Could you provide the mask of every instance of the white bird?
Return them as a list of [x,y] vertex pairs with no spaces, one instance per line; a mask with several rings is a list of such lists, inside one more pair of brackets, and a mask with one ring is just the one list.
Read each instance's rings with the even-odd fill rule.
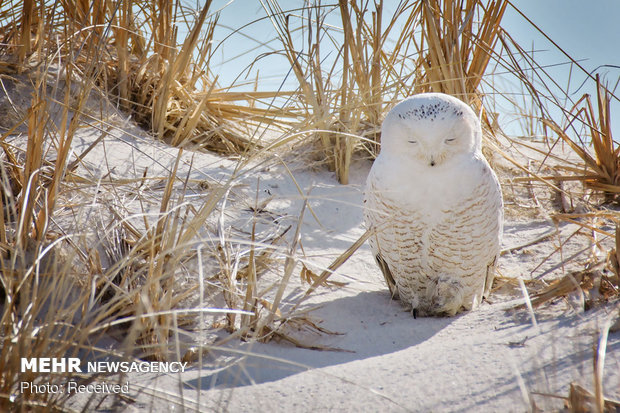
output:
[[370,247],[393,296],[397,297],[417,315],[451,316],[461,311],[475,309],[488,294],[494,278],[495,268],[499,255],[503,224],[503,204],[501,190],[497,177],[483,156],[481,150],[482,131],[478,117],[468,105],[454,97],[439,93],[424,93],[407,98],[395,106],[388,114],[382,125],[381,150],[372,167],[367,179],[364,203],[364,218],[366,225],[378,231],[369,240]]

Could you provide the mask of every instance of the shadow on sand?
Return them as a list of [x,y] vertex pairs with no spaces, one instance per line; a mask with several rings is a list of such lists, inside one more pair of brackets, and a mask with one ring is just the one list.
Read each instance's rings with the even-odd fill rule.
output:
[[388,291],[371,291],[330,301],[312,314],[325,321],[320,326],[343,334],[324,336],[313,336],[303,343],[318,344],[328,347],[341,349],[344,351],[321,351],[298,348],[284,343],[279,344],[243,343],[235,346],[233,351],[245,353],[240,355],[222,351],[213,356],[228,359],[225,367],[196,371],[198,377],[185,381],[186,386],[193,389],[232,388],[275,381],[307,370],[348,363],[397,352],[424,342],[458,318],[413,318],[410,312],[406,311],[399,302],[391,300]]

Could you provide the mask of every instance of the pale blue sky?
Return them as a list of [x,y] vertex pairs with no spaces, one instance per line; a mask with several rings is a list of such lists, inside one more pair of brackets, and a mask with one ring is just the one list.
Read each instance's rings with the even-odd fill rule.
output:
[[[518,6],[530,19],[550,36],[557,43],[576,59],[589,59],[583,64],[589,69],[594,69],[597,65],[606,64],[620,65],[620,0],[596,0],[592,1],[576,0],[522,0],[517,2]],[[510,33],[514,33],[525,45],[530,40],[539,40],[538,36],[523,24],[523,20],[510,6],[502,24]],[[614,78],[620,73],[616,68],[610,71],[615,73]]]
[[[592,1],[572,0],[521,0],[515,2],[523,13],[584,68],[588,72],[596,71],[612,90],[620,78],[620,4],[619,0],[596,0]],[[528,46],[543,50],[537,54],[537,60],[545,64],[555,64],[568,61],[561,53],[551,47],[549,42],[526,22],[510,5],[502,22],[502,26],[517,39],[522,46]],[[583,84],[587,77],[584,73],[578,70],[569,71],[570,66],[562,65],[548,70],[560,84],[566,85],[571,75],[569,91],[571,99],[575,101],[585,93],[596,94],[594,82],[590,80]],[[620,103],[612,99],[612,124],[614,136],[620,139]],[[620,97],[620,88],[615,90],[615,95]],[[617,67],[598,67],[608,65]]]

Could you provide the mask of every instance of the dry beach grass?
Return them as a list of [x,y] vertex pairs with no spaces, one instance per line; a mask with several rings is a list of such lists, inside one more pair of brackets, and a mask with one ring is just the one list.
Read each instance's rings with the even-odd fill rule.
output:
[[[415,92],[439,91],[456,95],[476,107],[485,124],[485,153],[501,175],[509,218],[524,221],[542,217],[554,231],[539,239],[505,249],[506,255],[543,242],[555,242],[547,256],[533,254],[528,260],[542,267],[555,259],[561,265],[532,279],[521,277],[527,312],[535,323],[537,307],[579,296],[581,309],[605,308],[609,315],[594,342],[592,388],[570,385],[570,394],[549,394],[522,387],[533,411],[544,398],[564,398],[568,411],[613,411],[618,403],[606,396],[603,377],[608,336],[618,331],[620,252],[618,197],[620,190],[620,148],[612,137],[610,101],[617,101],[617,91],[595,76],[596,100],[586,95],[575,102],[500,25],[509,1],[448,0],[402,1],[389,17],[382,1],[314,2],[289,10],[276,0],[261,1],[263,13],[257,20],[269,20],[297,84],[292,90],[262,90],[259,77],[250,92],[220,85],[210,68],[217,44],[214,35],[221,15],[208,0],[196,11],[181,1],[5,1],[0,8],[1,139],[0,306],[0,411],[89,411],[101,405],[97,396],[74,402],[71,394],[17,392],[20,382],[66,383],[70,374],[43,375],[20,371],[20,357],[78,357],[86,359],[183,360],[200,367],[212,352],[232,342],[280,340],[316,350],[344,350],[305,341],[303,333],[332,334],[313,317],[307,301],[325,287],[340,288],[343,282],[329,277],[362,245],[369,233],[360,233],[328,261],[305,252],[304,217],[321,221],[313,206],[322,199],[298,181],[300,165],[317,159],[344,184],[349,183],[353,162],[379,153],[381,120],[393,103]],[[509,71],[529,99],[506,98],[513,112],[528,120],[521,138],[508,137],[499,121],[497,72]],[[258,173],[277,166],[294,185],[296,194],[286,201],[272,197]],[[519,298],[521,291],[506,293],[521,274],[498,276],[497,297]],[[589,254],[569,256],[564,246],[576,238]],[[182,389],[176,404],[198,410],[202,401],[184,397]],[[103,378],[87,374],[73,378],[86,384]],[[562,222],[575,225],[570,236],[558,230]],[[125,395],[111,404],[119,409],[132,399]],[[582,70],[578,62],[568,60],[573,70]],[[186,24],[185,38],[179,39],[181,24]],[[153,401],[167,397],[152,391]]]

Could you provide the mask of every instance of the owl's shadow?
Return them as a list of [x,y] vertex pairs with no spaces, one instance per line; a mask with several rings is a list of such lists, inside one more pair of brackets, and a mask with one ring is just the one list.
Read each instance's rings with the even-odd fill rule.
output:
[[[228,357],[228,362],[226,366],[216,369],[202,371],[199,378],[189,379],[184,383],[191,389],[233,388],[276,381],[309,370],[348,363],[397,352],[424,342],[449,325],[460,316],[447,318],[419,317],[415,319],[399,302],[391,299],[389,291],[360,292],[356,295],[344,297],[328,302],[312,314],[324,321],[319,326],[342,334],[334,335],[311,335],[304,343],[324,347],[337,348],[341,351],[314,350],[299,348],[287,343],[265,343],[240,344],[235,350],[245,352],[243,356]],[[219,357],[226,354],[224,349]]]

